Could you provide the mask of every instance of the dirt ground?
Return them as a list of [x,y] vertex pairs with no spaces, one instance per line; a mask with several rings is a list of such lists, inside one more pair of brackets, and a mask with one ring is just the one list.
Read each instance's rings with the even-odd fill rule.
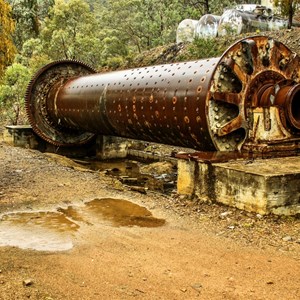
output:
[[[173,193],[168,195],[149,191],[145,194],[131,191],[117,180],[100,172],[88,171],[64,159],[58,159],[36,151],[12,147],[0,142],[0,238],[6,235],[7,213],[25,211],[35,220],[34,214],[39,211],[60,212],[69,212],[73,230],[61,230],[63,234],[67,234],[69,248],[61,251],[50,249],[43,251],[27,249],[3,244],[0,248],[0,299],[168,299],[300,299],[300,219],[293,217],[263,216],[212,203],[203,203],[199,200],[186,199]],[[133,226],[129,223],[117,223],[112,219],[104,219],[105,213],[95,214],[83,210],[86,202],[101,198],[129,200],[133,205],[148,208],[151,222],[157,218],[161,221],[156,224],[149,223],[144,226]],[[18,228],[23,230],[30,228],[30,224],[22,223]],[[24,234],[23,239],[27,243],[31,237]]]

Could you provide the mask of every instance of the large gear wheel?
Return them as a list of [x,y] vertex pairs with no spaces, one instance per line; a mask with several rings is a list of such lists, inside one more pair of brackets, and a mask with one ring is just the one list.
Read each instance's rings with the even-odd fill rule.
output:
[[47,99],[50,92],[53,87],[57,87],[64,84],[67,80],[81,76],[92,74],[97,72],[93,68],[79,61],[73,60],[60,60],[48,64],[38,71],[28,85],[25,98],[25,105],[28,119],[35,133],[48,142],[57,146],[70,146],[84,144],[91,140],[96,135],[94,134],[72,128],[68,128],[61,126],[52,120],[47,110]]

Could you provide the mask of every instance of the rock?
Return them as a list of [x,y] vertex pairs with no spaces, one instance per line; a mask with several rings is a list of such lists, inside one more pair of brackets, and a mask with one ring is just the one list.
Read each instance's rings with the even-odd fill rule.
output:
[[200,291],[202,287],[202,284],[198,283],[194,283],[196,284],[191,285],[192,288],[198,291]]
[[222,213],[218,216],[223,219],[229,215],[233,213],[231,211],[227,211]]
[[174,172],[173,165],[171,162],[164,161],[166,162],[156,162],[149,165],[143,166],[140,168],[140,172],[144,174],[156,174],[160,175],[165,174],[170,174]]
[[33,280],[31,279],[25,279],[27,280],[23,280],[23,286],[27,286],[26,287],[33,285]]
[[292,241],[292,237],[290,236],[285,236],[285,237],[281,239],[285,242],[287,242]]

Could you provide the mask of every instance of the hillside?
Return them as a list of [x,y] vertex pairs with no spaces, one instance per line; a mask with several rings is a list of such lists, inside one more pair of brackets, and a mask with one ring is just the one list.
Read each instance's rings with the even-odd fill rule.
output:
[[236,36],[218,37],[212,40],[205,41],[204,39],[194,43],[178,44],[170,44],[165,46],[161,46],[148,51],[136,56],[133,60],[128,62],[120,68],[122,69],[129,68],[168,63],[183,61],[194,60],[203,58],[216,57],[222,54],[230,45],[239,40],[248,36],[263,35],[273,38],[283,43],[300,56],[300,28],[294,28],[285,30],[255,33],[250,33]]

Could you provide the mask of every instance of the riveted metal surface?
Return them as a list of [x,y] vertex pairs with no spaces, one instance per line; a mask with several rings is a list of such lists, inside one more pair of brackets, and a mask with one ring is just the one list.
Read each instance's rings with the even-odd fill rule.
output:
[[[196,61],[146,67],[100,74],[90,74],[94,71],[78,62],[55,63],[42,69],[29,86],[26,98],[26,105],[31,123],[38,134],[55,144],[61,146],[85,142],[91,135],[84,136],[83,131],[108,135],[114,135],[193,148],[203,151],[238,151],[260,144],[281,143],[297,145],[300,134],[300,111],[299,106],[300,86],[300,58],[284,45],[267,37],[256,36],[244,39],[231,46],[221,57]],[[79,130],[81,136],[76,139],[76,134]]]
[[56,114],[56,121],[61,120],[62,125],[108,134],[159,142],[203,149],[214,149],[209,135],[205,109],[207,93],[212,74],[218,59],[211,59],[202,61],[197,61],[141,68],[124,71],[119,71],[106,74],[96,74],[69,80],[58,93],[55,99]]

